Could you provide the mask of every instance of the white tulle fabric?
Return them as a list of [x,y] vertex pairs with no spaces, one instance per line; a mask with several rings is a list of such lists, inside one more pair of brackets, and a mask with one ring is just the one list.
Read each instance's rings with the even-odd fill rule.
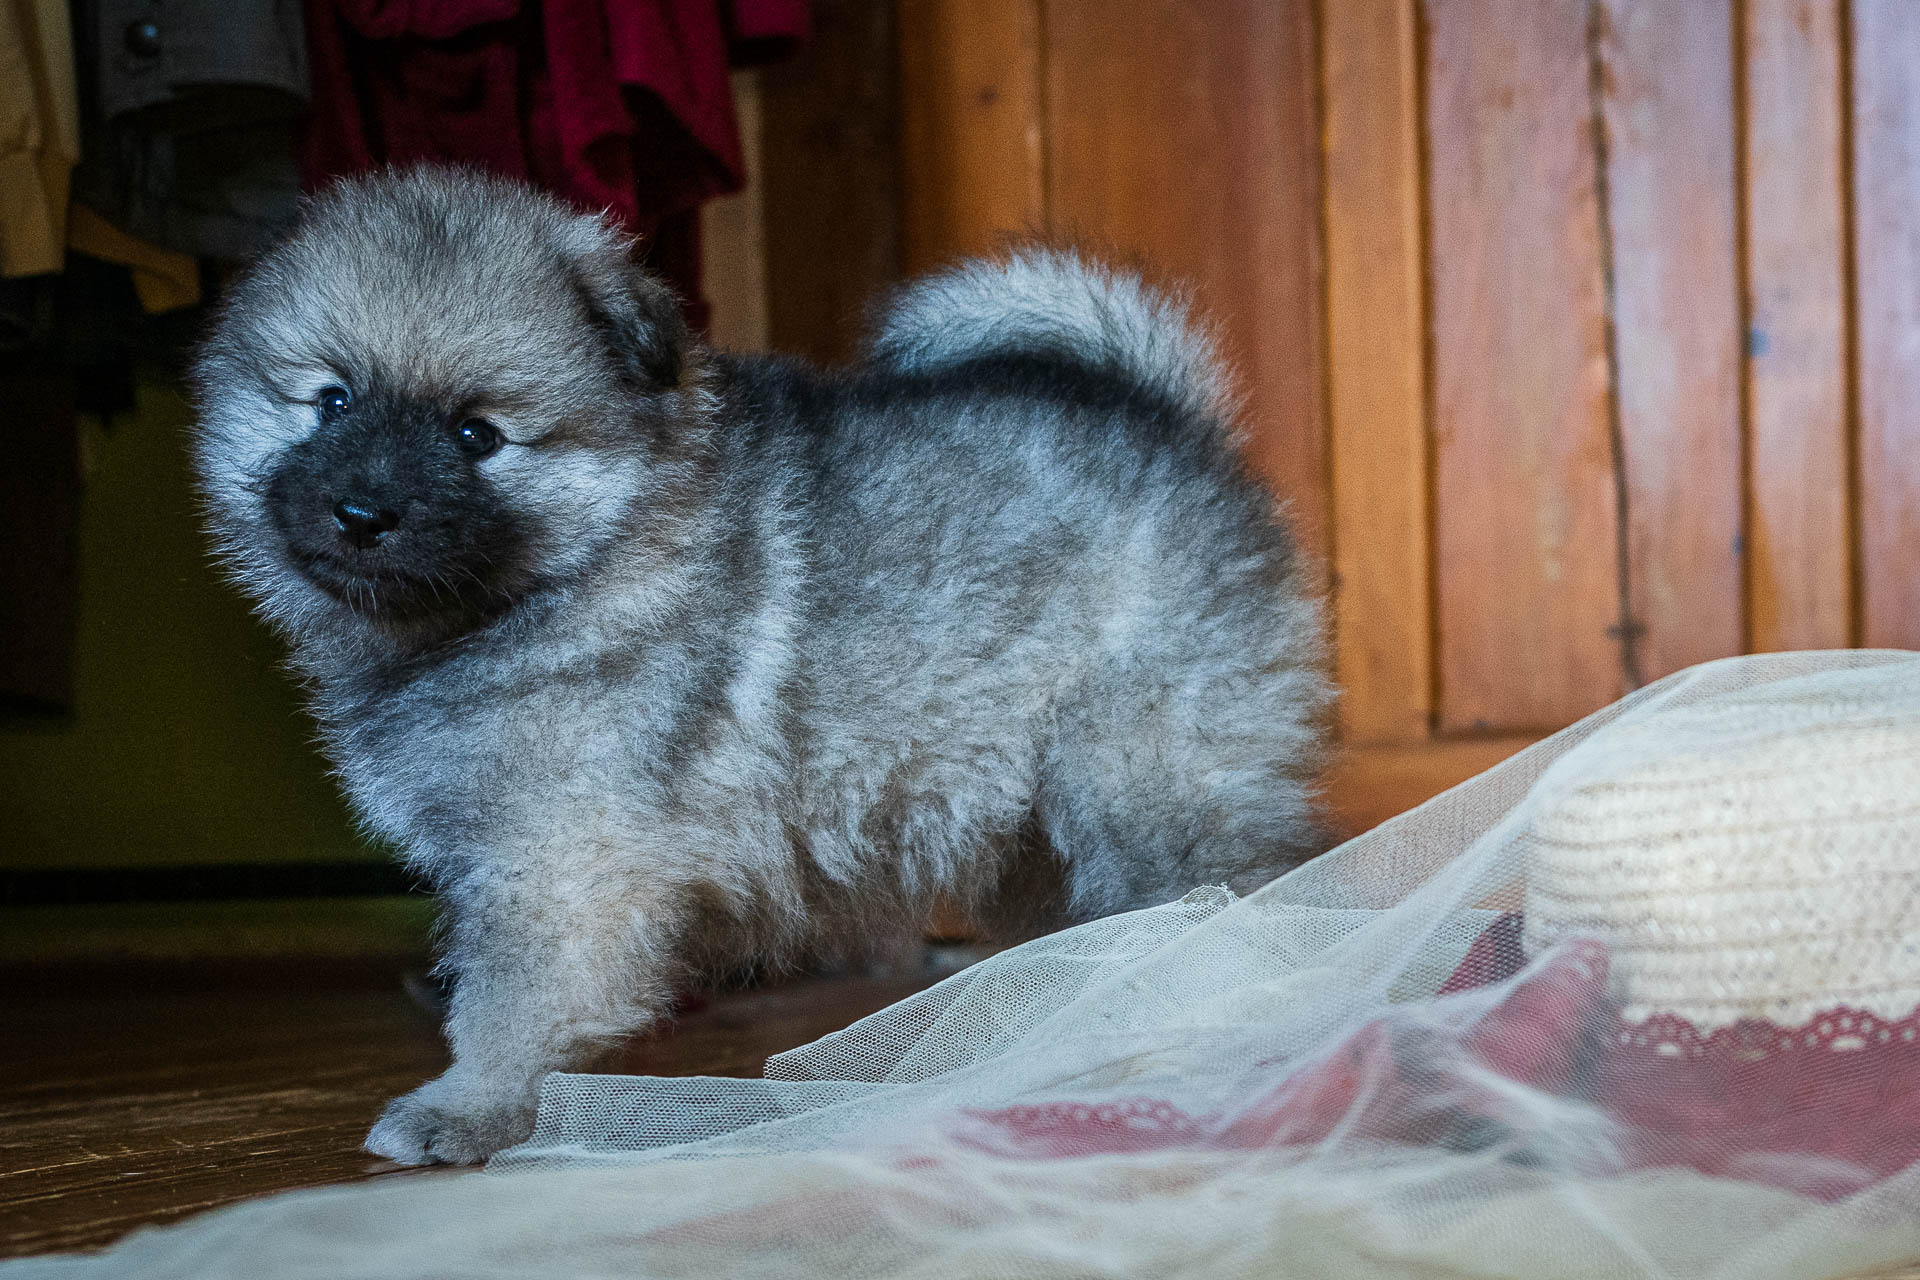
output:
[[1920,996],[1919,654],[1849,652],[1756,657],[1709,664],[1666,679],[1244,899],[1203,886],[1179,902],[1087,925],[1000,954],[850,1028],[768,1062],[765,1081],[555,1075],[546,1084],[536,1134],[481,1175],[411,1178],[268,1198],[132,1237],[103,1255],[16,1263],[0,1276],[227,1277],[985,1277],[1180,1276],[1841,1277],[1920,1260],[1919,1047],[1901,1048]]

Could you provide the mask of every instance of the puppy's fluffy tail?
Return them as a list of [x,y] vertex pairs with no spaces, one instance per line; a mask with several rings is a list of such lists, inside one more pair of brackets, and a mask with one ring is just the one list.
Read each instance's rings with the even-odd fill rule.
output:
[[1027,356],[1071,362],[1123,377],[1187,415],[1224,428],[1233,419],[1234,391],[1209,334],[1194,322],[1184,301],[1152,289],[1135,276],[1088,261],[1069,251],[1027,247],[1001,259],[972,260],[909,285],[883,313],[867,353],[873,362],[904,372],[932,373],[983,358]]

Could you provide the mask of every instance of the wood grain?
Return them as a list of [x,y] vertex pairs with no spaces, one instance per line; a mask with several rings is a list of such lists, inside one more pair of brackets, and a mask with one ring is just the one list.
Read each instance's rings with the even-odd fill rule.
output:
[[1861,642],[1869,646],[1920,647],[1920,339],[1920,130],[1920,6],[1905,0],[1855,0],[1852,5],[1853,181],[1860,432],[1858,444]]
[[1408,746],[1344,746],[1326,777],[1324,796],[1329,818],[1340,833],[1349,837],[1366,831],[1487,770],[1537,740],[1530,736],[1447,740]]
[[1624,685],[1616,641],[1609,633],[1617,618],[1616,515],[1609,435],[1603,277],[1586,47],[1586,5],[1573,0],[1521,4],[1429,1],[1427,93],[1431,218],[1440,723],[1444,729],[1518,731],[1558,728],[1621,695]]
[[10,987],[3,1005],[9,1029],[0,1054],[0,1254],[23,1254],[100,1245],[131,1229],[269,1191],[358,1179],[386,1166],[358,1148],[382,1100],[415,1085],[444,1066],[445,1052],[431,1021],[391,980],[383,987],[227,984],[208,989],[162,990],[135,972],[105,991],[99,983],[66,990],[33,981]]
[[1337,682],[1341,688],[1340,731],[1347,743],[1415,742],[1427,738],[1432,710],[1428,469],[1416,12],[1414,0],[1348,0],[1322,10],[1321,61],[1324,86],[1329,398]]
[[761,184],[766,262],[768,337],[773,348],[823,361],[843,360],[856,350],[868,306],[901,275],[900,208],[893,7],[861,0],[815,0],[811,7],[812,35],[796,56],[760,71]]
[[759,72],[745,71],[733,74],[732,86],[746,172],[745,187],[738,193],[706,202],[700,212],[702,286],[710,304],[709,339],[717,345],[739,351],[764,351],[768,345],[766,226],[762,172],[761,86]]
[[905,261],[909,272],[922,272],[957,256],[991,252],[1009,235],[1038,234],[1046,228],[1039,0],[905,0],[897,7]]
[[1307,0],[1225,0],[1201,5],[1172,0],[1135,0],[1120,8],[1094,0],[1052,0],[1045,8],[1045,88],[1048,122],[1048,213],[1051,234],[1140,260],[1155,277],[1192,285],[1202,311],[1214,319],[1246,395],[1247,458],[1290,504],[1293,525],[1311,556],[1324,557],[1327,541],[1319,157],[1313,12]]
[[1731,0],[1600,0],[1598,52],[1602,74],[1616,339],[1618,418],[1626,480],[1628,598],[1639,678],[1648,680],[1743,649],[1742,484],[1740,295],[1737,273],[1733,26]]
[[1842,27],[1839,0],[1746,0],[1744,23],[1745,181],[1748,332],[1746,340],[1749,502],[1747,528],[1748,644],[1752,651],[1836,648],[1850,644],[1853,611],[1844,262]]
[[[395,973],[317,968],[298,969],[165,970],[87,969],[79,982],[51,983],[33,972],[12,971],[0,991],[0,1184],[0,1257],[101,1246],[129,1230],[270,1192],[377,1177],[463,1175],[444,1171],[406,1171],[359,1151],[367,1127],[383,1102],[442,1069],[447,1056],[431,1017],[403,994]],[[728,994],[620,1050],[614,1069],[665,1075],[758,1075],[767,1056],[817,1038],[922,989],[944,973],[943,969],[885,978],[809,979]]]

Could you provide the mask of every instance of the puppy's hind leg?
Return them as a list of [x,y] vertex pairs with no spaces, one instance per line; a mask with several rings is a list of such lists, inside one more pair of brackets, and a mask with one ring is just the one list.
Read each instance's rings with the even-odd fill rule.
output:
[[542,1080],[548,1072],[582,1066],[605,1047],[666,1011],[678,973],[672,959],[683,925],[672,905],[677,896],[622,873],[611,858],[534,852],[477,870],[443,887],[443,908],[451,918],[443,964],[454,980],[446,1029],[455,1060],[444,1074],[388,1105],[366,1139],[366,1150],[405,1164],[474,1163],[529,1136]]
[[1311,778],[1320,756],[1316,731],[1290,692],[1232,679],[1177,683],[1136,670],[1103,682],[1057,716],[1053,740],[1044,756],[1037,812],[1051,845],[1065,863],[1070,911],[1084,920],[1171,900],[1202,884],[1223,884],[1247,894],[1328,847],[1331,840],[1313,812]]

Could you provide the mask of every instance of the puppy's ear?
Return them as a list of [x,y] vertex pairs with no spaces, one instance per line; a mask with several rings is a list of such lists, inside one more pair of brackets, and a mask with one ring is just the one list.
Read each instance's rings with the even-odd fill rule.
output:
[[635,261],[631,243],[600,228],[591,247],[573,257],[569,272],[593,324],[602,332],[624,376],[642,390],[673,389],[680,384],[689,334],[679,302],[674,293]]

